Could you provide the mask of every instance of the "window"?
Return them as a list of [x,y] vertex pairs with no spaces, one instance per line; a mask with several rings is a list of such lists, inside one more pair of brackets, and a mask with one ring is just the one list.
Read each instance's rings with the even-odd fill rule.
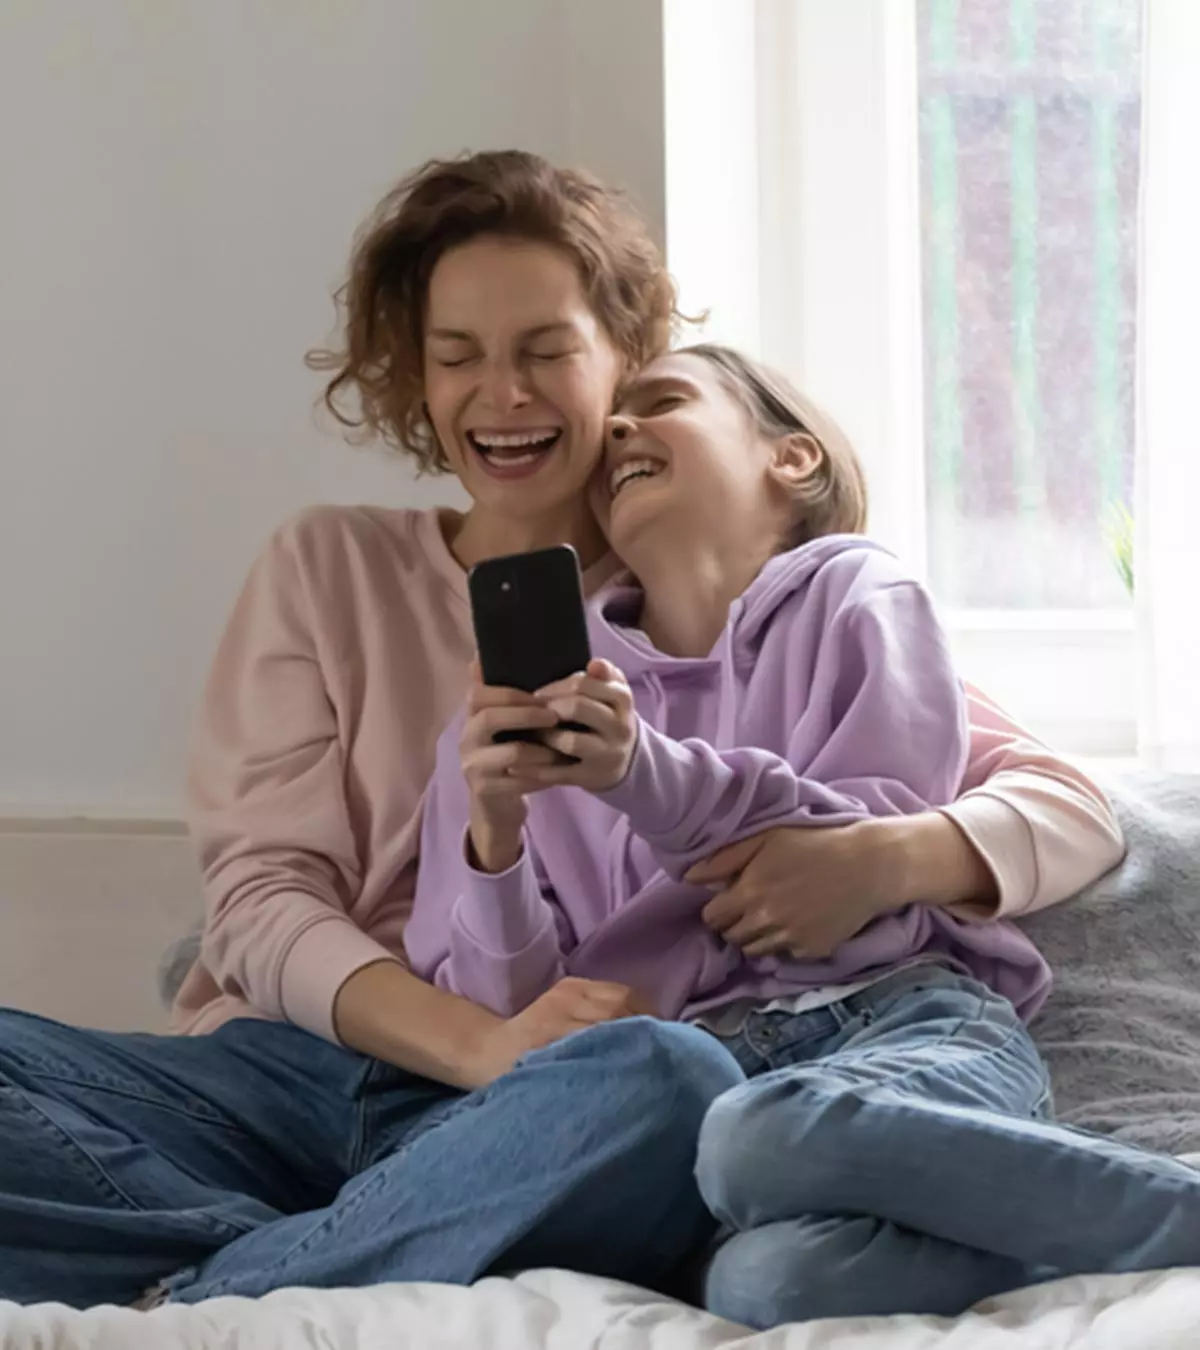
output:
[[1037,733],[1068,751],[1107,756],[1131,754],[1136,736],[1136,665],[1132,610],[1106,535],[1132,490],[1140,106],[1141,0],[712,0],[664,0],[667,247],[687,312],[711,311],[708,336],[748,348],[785,371],[841,421],[861,454],[872,490],[871,531],[926,578],[940,604],[962,672]]
[[1131,500],[1135,436],[1134,405],[1137,216],[1139,177],[1141,0],[918,0],[917,20],[922,252],[926,502],[931,586],[945,602],[958,607],[994,609],[1099,609],[1127,603],[1109,537]]

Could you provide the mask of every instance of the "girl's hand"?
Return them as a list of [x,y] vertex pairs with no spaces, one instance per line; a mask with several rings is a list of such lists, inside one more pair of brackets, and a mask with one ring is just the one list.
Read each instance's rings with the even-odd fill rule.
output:
[[546,785],[531,777],[535,770],[555,764],[558,756],[543,745],[522,741],[494,742],[495,733],[514,730],[542,733],[555,726],[558,717],[537,698],[521,691],[483,685],[477,677],[468,697],[468,715],[460,742],[462,766],[470,795],[470,841],[478,867],[487,872],[500,872],[515,864],[521,853],[520,834],[526,818],[525,795]]
[[537,699],[553,716],[553,721],[577,723],[586,730],[554,729],[540,736],[544,745],[575,762],[556,761],[552,766],[536,766],[529,773],[538,786],[573,785],[598,793],[617,786],[628,773],[638,739],[638,720],[629,686],[622,672],[606,660],[591,660],[585,673],[574,675],[538,691]]

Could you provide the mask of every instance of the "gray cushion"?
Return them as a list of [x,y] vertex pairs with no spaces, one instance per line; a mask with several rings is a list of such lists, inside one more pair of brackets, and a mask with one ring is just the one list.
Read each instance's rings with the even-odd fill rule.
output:
[[1123,864],[1076,898],[1022,921],[1053,967],[1057,983],[1049,1001],[1032,1026],[1035,1037],[1051,1068],[1059,1119],[1172,1153],[1200,1151],[1200,776],[1136,773],[1107,784],[1125,832],[1129,853]]
[[203,927],[203,921],[198,921],[191,930],[168,947],[160,960],[157,975],[157,983],[160,997],[165,1006],[171,1006],[188,972],[199,957]]

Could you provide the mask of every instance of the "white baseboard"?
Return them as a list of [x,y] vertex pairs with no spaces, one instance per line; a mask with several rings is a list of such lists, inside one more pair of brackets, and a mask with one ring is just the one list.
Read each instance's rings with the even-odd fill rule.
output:
[[148,834],[186,835],[186,824],[173,813],[156,814],[152,812],[117,813],[107,809],[102,810],[81,806],[48,807],[0,803],[0,834],[11,833]]
[[189,842],[179,822],[48,818],[29,815],[0,817],[0,1005],[17,1007],[79,1024],[123,1030],[163,1030],[166,1018],[157,996],[156,973],[162,952],[193,924],[201,908],[199,881]]

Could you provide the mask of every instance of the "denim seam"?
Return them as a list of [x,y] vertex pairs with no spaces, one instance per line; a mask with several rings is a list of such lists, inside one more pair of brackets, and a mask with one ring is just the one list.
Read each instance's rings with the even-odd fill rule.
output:
[[367,1110],[367,1101],[365,1093],[359,1095],[356,1103],[353,1136],[346,1171],[349,1176],[355,1176],[362,1168],[362,1160],[366,1152]]
[[234,1134],[240,1134],[244,1131],[239,1124],[219,1114],[189,1109],[112,1081],[93,1077],[84,1077],[39,1071],[27,1065],[31,1078],[50,1083],[56,1083],[91,1091],[101,1092],[165,1112],[177,1117],[220,1128]]
[[[337,1234],[333,1230],[342,1228],[362,1206],[365,1200],[370,1198],[390,1179],[382,1169],[348,1201],[338,1201],[337,1207],[303,1237],[266,1267],[259,1267],[254,1273],[261,1276],[271,1271],[283,1270],[292,1261],[303,1254],[318,1242]],[[427,1129],[420,1131],[398,1150],[378,1162],[393,1161],[404,1156],[420,1141],[457,1113],[453,1110],[447,1112]],[[227,1275],[207,1287],[202,1280],[198,1287],[205,1289],[204,1298],[220,1297],[240,1276]],[[476,1103],[468,1097],[452,1102],[454,1107],[472,1109]]]
[[[37,1123],[46,1128],[65,1146],[63,1151],[77,1171],[87,1176],[101,1194],[115,1200],[134,1213],[149,1213],[147,1209],[120,1187],[101,1163],[71,1132],[50,1116],[20,1089],[12,1088],[17,1104]],[[253,1230],[247,1226],[214,1219],[210,1216],[201,1215],[205,1224],[211,1229],[235,1238]]]
[[389,1066],[377,1058],[372,1058],[366,1065],[356,1089],[356,1104],[354,1134],[346,1169],[349,1176],[353,1177],[363,1170],[363,1161],[366,1153],[368,1105],[373,1082],[383,1076]]
[[85,1175],[110,1200],[114,1198],[126,1207],[136,1212],[145,1212],[143,1207],[119,1187],[99,1161],[67,1130],[40,1107],[21,1089],[11,1088],[17,1105],[38,1125],[49,1132],[58,1142],[76,1170]]

